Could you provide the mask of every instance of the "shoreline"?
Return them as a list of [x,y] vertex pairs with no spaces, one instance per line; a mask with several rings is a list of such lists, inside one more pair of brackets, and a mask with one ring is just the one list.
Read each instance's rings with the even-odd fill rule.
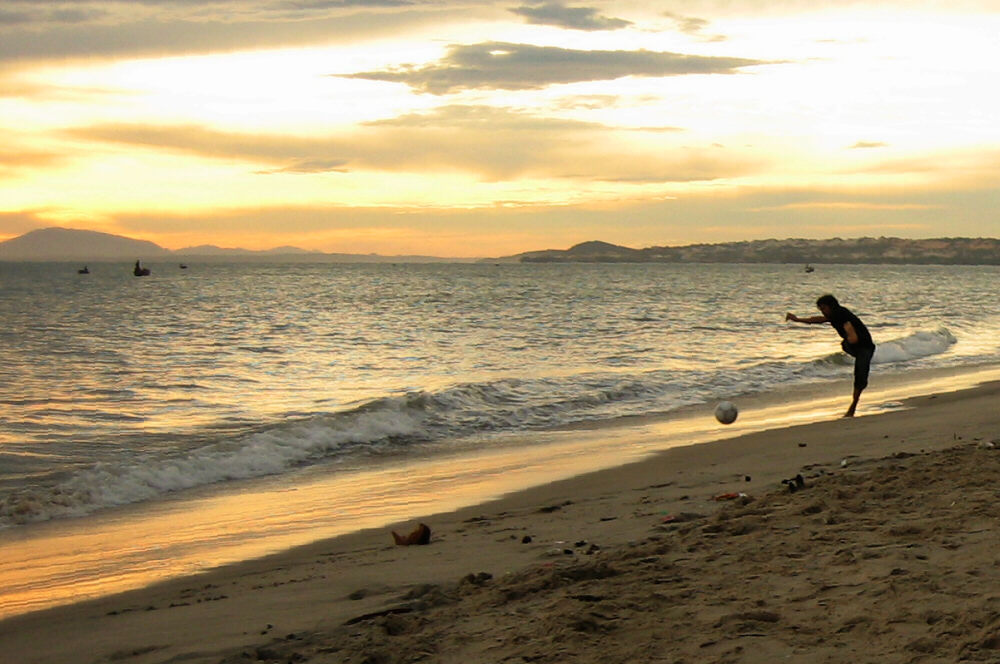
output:
[[[555,481],[475,505],[424,517],[433,532],[430,547],[393,547],[388,527],[373,528],[124,593],[14,617],[0,622],[0,645],[21,662],[76,662],[83,647],[96,661],[123,660],[145,664],[183,657],[188,661],[217,662],[228,653],[273,646],[275,638],[299,634],[336,634],[345,621],[398,606],[407,592],[426,587],[450,589],[465,576],[488,574],[499,583],[532,570],[583,564],[620,556],[680,515],[697,513],[702,520],[729,507],[712,499],[719,494],[742,493],[760,499],[783,493],[781,481],[802,472],[809,484],[880,464],[900,453],[920,458],[957,446],[989,442],[1000,420],[994,406],[1000,383],[907,399],[906,407],[848,420],[838,419],[757,431],[713,442],[670,448],[632,463]],[[485,610],[486,630],[500,617]],[[414,520],[395,525],[397,530],[413,528]]]
[[[514,493],[643,460],[671,448],[702,444],[793,425],[839,418],[849,386],[843,380],[736,398],[742,412],[734,426],[718,425],[704,404],[663,415],[658,414],[522,434],[495,447],[403,458],[383,467],[344,474],[312,469],[293,477],[275,476],[171,496],[166,500],[115,508],[91,517],[46,522],[9,532],[0,549],[0,619],[149,586],[360,531],[488,502]],[[861,403],[860,418],[902,408],[897,398],[958,389],[1000,377],[1000,367],[989,365],[961,369],[934,369],[883,374]]]

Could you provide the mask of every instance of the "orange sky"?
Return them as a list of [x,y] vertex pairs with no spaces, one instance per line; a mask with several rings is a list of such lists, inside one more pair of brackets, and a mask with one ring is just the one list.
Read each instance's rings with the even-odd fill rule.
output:
[[49,225],[91,229],[147,239],[172,249],[207,243],[256,249],[288,245],[331,252],[495,256],[598,239],[635,247],[780,237],[999,236],[1000,50],[1000,7],[990,0],[863,2],[790,0],[558,2],[409,2],[352,0],[306,3],[246,1],[4,0],[0,19],[0,240]]

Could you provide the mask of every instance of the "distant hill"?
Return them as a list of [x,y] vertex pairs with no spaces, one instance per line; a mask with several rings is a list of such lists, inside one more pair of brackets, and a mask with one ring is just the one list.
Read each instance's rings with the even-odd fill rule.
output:
[[291,246],[283,246],[265,250],[250,250],[239,248],[224,248],[212,245],[203,245],[171,251],[151,242],[95,231],[53,227],[32,231],[20,236],[0,243],[0,261],[61,261],[86,262],[142,260],[146,261],[188,259],[210,262],[286,261],[303,262],[395,262],[406,263],[423,262],[471,262],[472,259],[451,259],[419,255],[389,256],[314,252]]
[[613,262],[640,262],[642,251],[599,241],[589,241],[575,245],[566,251],[548,250],[528,252],[520,255],[520,262],[547,262],[551,257],[560,256],[569,260]]
[[635,249],[594,241],[582,243],[565,250],[534,251],[492,260],[502,262],[540,263],[590,262],[671,263],[804,263],[827,264],[837,263],[856,264],[866,263],[883,264],[963,264],[1000,265],[1000,239],[984,238],[961,238],[907,239],[882,237],[874,238],[811,240],[806,239],[764,240],[679,246],[663,246]]
[[322,253],[320,252],[311,252],[300,248],[289,246],[285,246],[264,250],[249,250],[241,248],[225,248],[212,245],[198,245],[200,246],[189,247],[173,251],[173,254],[187,256],[223,256],[246,255],[259,255],[263,254],[276,255],[305,254]]
[[0,260],[69,260],[80,261],[106,259],[129,260],[156,258],[169,255],[169,251],[152,242],[128,238],[101,232],[60,228],[53,227],[31,231],[21,236],[0,243]]

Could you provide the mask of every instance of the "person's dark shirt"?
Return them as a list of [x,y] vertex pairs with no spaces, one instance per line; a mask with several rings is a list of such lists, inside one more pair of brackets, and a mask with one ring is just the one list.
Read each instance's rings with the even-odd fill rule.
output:
[[837,306],[831,313],[828,318],[829,322],[836,330],[842,339],[847,340],[847,334],[845,330],[845,323],[850,322],[856,333],[858,338],[858,343],[853,345],[859,348],[869,347],[874,348],[875,344],[869,331],[862,321],[848,309],[842,306]]

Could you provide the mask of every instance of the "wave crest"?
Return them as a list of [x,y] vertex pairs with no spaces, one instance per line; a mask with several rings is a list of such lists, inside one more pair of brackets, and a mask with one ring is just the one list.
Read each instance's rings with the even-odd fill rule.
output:
[[[736,369],[700,370],[655,370],[631,373],[597,372],[555,377],[510,377],[486,382],[458,384],[439,391],[413,391],[375,399],[343,411],[302,416],[171,455],[144,455],[95,465],[76,472],[72,477],[56,485],[18,488],[0,496],[0,527],[70,516],[81,516],[103,508],[149,500],[168,493],[221,482],[278,474],[313,463],[395,453],[424,442],[485,433],[528,430],[640,414],[667,413],[681,406],[712,402],[720,394],[731,396],[775,389],[793,384],[842,377],[852,361],[844,353],[838,352],[811,362],[775,360]],[[878,345],[874,362],[882,364],[903,363],[942,354],[957,342],[955,337],[946,327],[931,331],[921,331]]]
[[942,327],[932,331],[919,331],[908,336],[877,345],[873,363],[878,364],[883,364],[905,362],[941,354],[945,352],[958,341],[956,337],[946,328]]

